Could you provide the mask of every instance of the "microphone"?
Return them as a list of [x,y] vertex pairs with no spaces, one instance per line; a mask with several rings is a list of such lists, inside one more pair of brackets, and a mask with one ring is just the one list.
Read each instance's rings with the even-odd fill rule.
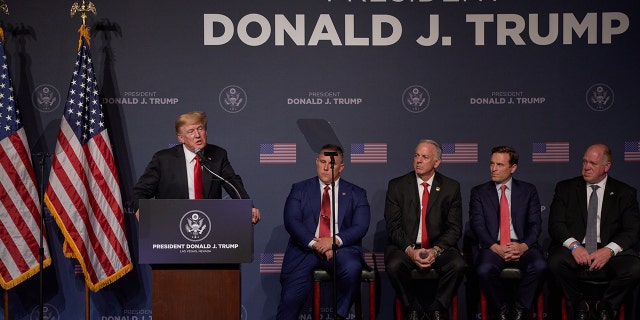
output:
[[422,259],[424,259],[428,258],[429,254],[427,250],[425,248],[421,248],[423,249],[420,249],[419,253],[419,257]]
[[195,147],[194,152],[198,157],[199,157],[201,165],[204,169],[217,179],[223,182],[231,187],[234,191],[237,196],[237,199],[242,199],[242,198],[239,192],[235,186],[227,180],[225,179],[221,176],[212,171],[206,164],[210,162],[205,158],[205,157],[201,149]]
[[324,156],[338,156],[338,152],[324,152]]
[[209,161],[205,158],[203,153],[201,149],[195,147],[194,152],[199,158],[200,160],[200,162],[205,163]]

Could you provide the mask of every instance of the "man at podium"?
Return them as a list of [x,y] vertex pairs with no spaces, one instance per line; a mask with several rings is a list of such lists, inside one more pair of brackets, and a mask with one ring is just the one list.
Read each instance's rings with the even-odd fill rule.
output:
[[[207,122],[206,113],[199,111],[193,111],[180,115],[175,122],[176,135],[180,143],[173,147],[156,152],[137,183],[133,188],[136,207],[138,199],[221,199],[223,187],[233,199],[246,199],[250,198],[244,187],[240,176],[236,174],[228,159],[226,150],[218,146],[207,143]],[[260,211],[256,208],[252,208],[252,223],[260,222]],[[136,217],[139,218],[139,212],[136,211]]]
[[[341,178],[340,175],[344,168],[342,147],[334,145],[324,145],[316,158],[317,176],[294,184],[286,201],[284,211],[284,225],[290,237],[283,261],[280,280],[282,287],[281,297],[276,319],[281,320],[291,320],[298,319],[300,311],[312,289],[312,270],[319,267],[333,273],[334,269],[334,258],[337,266],[337,316],[346,318],[356,293],[359,289],[362,266],[362,253],[361,241],[368,230],[370,219],[370,208],[365,190]],[[332,248],[333,242],[333,231],[335,234],[338,254],[334,257]],[[335,221],[333,216],[332,204],[335,211]],[[331,165],[333,159],[333,171]]]

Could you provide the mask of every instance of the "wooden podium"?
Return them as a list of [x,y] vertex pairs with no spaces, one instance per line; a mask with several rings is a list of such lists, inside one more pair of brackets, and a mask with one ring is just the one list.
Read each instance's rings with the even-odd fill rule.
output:
[[195,319],[240,319],[241,306],[240,283],[240,263],[251,262],[253,257],[253,228],[251,222],[251,200],[215,200],[140,200],[139,263],[152,265],[152,311],[154,320]]
[[241,302],[240,291],[240,275],[239,264],[226,266],[220,265],[211,265],[204,269],[200,268],[187,269],[182,266],[178,269],[174,268],[159,268],[153,265],[152,276],[152,311],[154,319],[240,319]]

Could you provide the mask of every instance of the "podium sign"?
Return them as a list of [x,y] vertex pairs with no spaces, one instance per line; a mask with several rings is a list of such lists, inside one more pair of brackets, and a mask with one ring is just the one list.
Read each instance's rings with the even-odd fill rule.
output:
[[253,259],[253,226],[251,222],[251,215],[252,207],[251,200],[241,199],[237,200],[203,199],[196,200],[182,199],[140,199],[139,204],[140,213],[139,230],[139,257],[138,262],[144,264],[217,264],[251,263]]

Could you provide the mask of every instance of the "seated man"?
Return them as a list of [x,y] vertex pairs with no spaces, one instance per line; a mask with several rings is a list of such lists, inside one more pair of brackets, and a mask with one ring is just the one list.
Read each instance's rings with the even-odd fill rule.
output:
[[[284,225],[290,237],[283,261],[280,281],[282,288],[276,319],[281,320],[297,320],[308,295],[312,290],[312,270],[319,267],[337,275],[337,319],[346,318],[360,286],[363,256],[361,244],[370,224],[370,209],[365,190],[341,178],[340,175],[344,168],[342,147],[334,145],[324,145],[316,158],[317,176],[294,184],[286,201],[284,209]],[[336,233],[337,255],[334,257],[332,232]],[[330,154],[334,154],[335,161],[332,180],[331,158]],[[332,208],[332,203],[335,207],[335,223]],[[336,259],[337,270],[334,270],[334,259]],[[336,200],[330,201],[334,194]],[[331,185],[334,180],[335,187]]]
[[[469,210],[470,227],[478,243],[477,253],[474,260],[480,288],[493,306],[499,311],[498,319],[527,319],[538,291],[544,282],[547,266],[542,251],[537,243],[541,230],[541,208],[537,191],[535,185],[512,178],[518,166],[519,155],[513,148],[506,146],[492,148],[490,165],[491,181],[472,188]],[[507,265],[521,269],[522,277],[514,296],[515,304],[511,307],[507,305],[506,293],[503,289],[500,277],[501,272]]]
[[[435,171],[441,161],[442,149],[438,143],[432,140],[421,140],[415,150],[413,171],[389,181],[385,205],[385,216],[388,238],[384,253],[386,270],[392,285],[403,304],[406,319],[415,320],[425,319],[432,320],[445,319],[452,298],[455,294],[464,276],[465,263],[456,246],[462,232],[462,213],[460,187],[458,182]],[[411,277],[411,271],[430,268],[437,270],[441,276],[436,287],[415,284]],[[424,302],[426,293],[435,293],[435,299],[427,305]]]
[[[582,162],[582,176],[559,182],[556,186],[549,217],[549,231],[552,241],[548,261],[550,270],[554,275],[569,305],[573,307],[575,319],[588,319],[593,310],[598,319],[612,319],[624,300],[625,295],[637,285],[640,280],[640,258],[634,249],[640,234],[640,217],[636,189],[609,176],[608,172],[611,166],[611,152],[609,147],[603,144],[596,144],[589,147],[584,154]],[[603,270],[611,279],[600,300],[594,305],[587,302],[575,273],[583,270],[590,272]]]

